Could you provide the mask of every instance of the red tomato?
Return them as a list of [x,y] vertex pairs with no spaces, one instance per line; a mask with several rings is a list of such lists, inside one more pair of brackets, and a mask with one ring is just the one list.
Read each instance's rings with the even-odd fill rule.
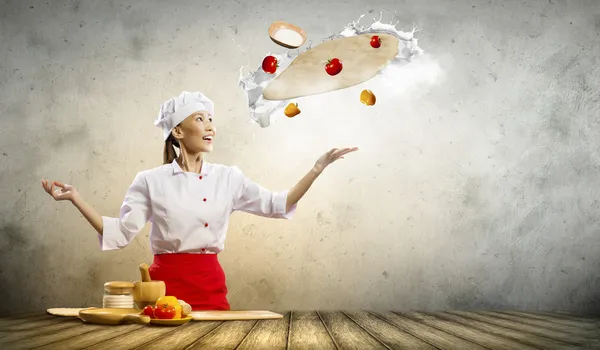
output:
[[370,41],[370,45],[374,48],[379,48],[381,45],[381,38],[378,36],[372,36]]
[[154,312],[155,318],[160,319],[173,319],[176,315],[176,309],[172,306],[160,306],[155,308]]
[[154,313],[155,308],[151,305],[147,305],[143,310],[143,314],[148,316],[152,318],[155,318]]
[[336,75],[342,71],[343,66],[341,61],[337,58],[333,58],[326,63],[325,69],[328,74],[332,76]]
[[275,73],[278,67],[278,59],[273,56],[266,56],[263,60],[262,64],[262,68],[266,73],[273,74]]

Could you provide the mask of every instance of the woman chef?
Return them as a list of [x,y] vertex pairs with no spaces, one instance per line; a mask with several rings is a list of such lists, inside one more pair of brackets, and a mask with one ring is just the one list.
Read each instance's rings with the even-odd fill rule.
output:
[[[150,268],[151,279],[165,281],[167,295],[172,295],[189,303],[194,310],[229,310],[225,275],[216,255],[223,251],[231,212],[238,210],[265,217],[290,219],[294,214],[297,202],[302,198],[314,181],[328,165],[358,148],[333,149],[319,158],[309,172],[293,187],[288,191],[277,193],[269,191],[247,178],[239,168],[206,162],[203,158],[203,153],[212,151],[216,130],[213,123],[214,103],[201,93],[184,91],[177,97],[171,98],[162,105],[155,125],[162,128],[165,142],[164,151],[164,164],[156,168],[138,172],[126,194],[118,218],[101,216],[83,200],[74,186],[55,181],[42,180],[43,188],[56,200],[70,200],[97,231],[101,250],[120,249],[128,245],[149,220],[153,224],[149,236],[154,260]],[[179,156],[175,151],[174,147],[179,149]]]

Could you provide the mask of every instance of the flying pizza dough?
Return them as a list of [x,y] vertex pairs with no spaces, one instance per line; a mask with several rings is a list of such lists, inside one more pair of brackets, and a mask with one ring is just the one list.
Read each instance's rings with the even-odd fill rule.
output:
[[[298,56],[287,69],[269,83],[263,92],[263,97],[268,100],[284,100],[339,90],[359,84],[372,78],[395,58],[398,53],[399,38],[389,34],[377,34],[381,39],[381,46],[377,48],[370,47],[370,39],[374,34],[366,34],[336,39],[322,43]],[[330,76],[325,70],[326,61],[335,58],[341,59],[343,66],[342,71],[336,75]]]

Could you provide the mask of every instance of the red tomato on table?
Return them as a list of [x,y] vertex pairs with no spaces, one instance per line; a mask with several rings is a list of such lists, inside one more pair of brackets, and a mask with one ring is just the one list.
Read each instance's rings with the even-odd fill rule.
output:
[[155,318],[160,319],[171,319],[175,318],[176,314],[176,309],[172,306],[157,306],[154,310],[154,312]]
[[146,305],[143,310],[143,314],[148,316],[152,318],[155,318],[154,311],[154,306],[150,305]]

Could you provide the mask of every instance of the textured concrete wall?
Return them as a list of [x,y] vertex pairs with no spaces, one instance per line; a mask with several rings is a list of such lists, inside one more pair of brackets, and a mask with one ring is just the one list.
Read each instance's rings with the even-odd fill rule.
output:
[[[333,146],[360,146],[364,149],[329,168],[302,201],[292,222],[263,219],[237,213],[233,216],[225,252],[221,255],[234,308],[305,309],[355,308],[388,309],[510,308],[600,312],[599,173],[600,7],[596,1],[353,1],[310,1],[282,2],[200,1],[0,1],[0,199],[0,313],[50,307],[78,307],[100,303],[105,280],[138,280],[137,264],[151,261],[147,239],[148,227],[123,251],[100,252],[94,231],[70,203],[56,203],[41,189],[39,178],[58,179],[74,185],[101,214],[116,216],[125,192],[137,171],[161,164],[161,132],[152,125],[160,103],[185,89],[203,91],[216,102],[219,137],[209,161],[237,165],[256,181],[276,191],[291,187],[324,151]],[[426,89],[412,89],[396,101],[381,102],[377,110],[345,116],[302,114],[292,120],[280,120],[264,130],[249,122],[244,92],[236,85],[241,65],[258,66],[267,51],[280,51],[265,35],[270,22],[284,19],[304,27],[313,43],[339,31],[361,14],[378,18],[380,13],[406,30],[417,24],[420,46],[438,62],[445,77]]]

